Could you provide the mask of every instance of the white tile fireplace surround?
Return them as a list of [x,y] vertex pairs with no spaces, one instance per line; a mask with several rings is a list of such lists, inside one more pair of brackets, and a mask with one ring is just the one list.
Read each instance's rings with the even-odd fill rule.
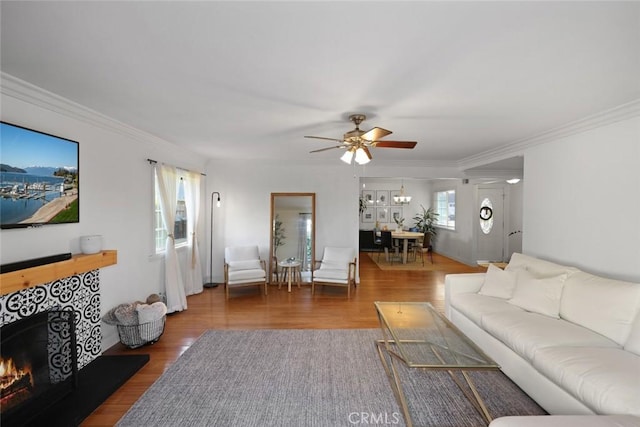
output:
[[78,369],[80,369],[96,358],[101,352],[100,303],[99,284],[99,270],[94,270],[8,294],[0,297],[0,327],[16,321],[53,308],[66,310],[73,309],[76,313],[76,338],[78,354]]
[[82,368],[101,354],[101,338],[100,281],[99,268],[116,263],[115,251],[105,251],[94,256],[77,255],[70,260],[3,274],[0,280],[2,284],[0,300],[0,327],[30,316],[53,308],[73,310],[77,313],[75,326],[78,356],[78,369]]

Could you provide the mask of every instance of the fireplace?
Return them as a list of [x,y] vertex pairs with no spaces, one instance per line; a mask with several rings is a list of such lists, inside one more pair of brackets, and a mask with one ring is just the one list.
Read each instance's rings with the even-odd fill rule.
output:
[[77,351],[75,327],[75,314],[73,310],[50,309],[21,319],[4,326],[0,329],[0,410],[1,420],[0,424],[4,427],[25,424],[72,391],[77,386]]

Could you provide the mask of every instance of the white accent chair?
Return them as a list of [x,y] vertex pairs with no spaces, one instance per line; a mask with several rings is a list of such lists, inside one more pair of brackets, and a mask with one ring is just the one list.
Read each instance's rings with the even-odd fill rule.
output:
[[265,261],[260,259],[258,246],[240,246],[238,247],[229,247],[225,248],[225,264],[224,262],[225,293],[228,300],[230,288],[234,287],[258,286],[264,288],[264,294],[267,295],[267,280],[266,265]]
[[356,286],[356,254],[354,248],[325,247],[323,258],[321,261],[315,260],[315,268],[319,263],[319,268],[312,272],[312,296],[315,292],[315,285],[339,286],[347,288],[347,296],[350,297],[350,293],[351,285]]

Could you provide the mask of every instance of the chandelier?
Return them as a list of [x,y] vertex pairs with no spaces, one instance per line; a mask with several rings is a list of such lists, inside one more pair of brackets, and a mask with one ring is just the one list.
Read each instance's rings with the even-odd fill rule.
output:
[[401,186],[400,194],[396,196],[393,196],[394,203],[403,205],[405,204],[409,204],[411,200],[412,196],[405,195],[403,183]]

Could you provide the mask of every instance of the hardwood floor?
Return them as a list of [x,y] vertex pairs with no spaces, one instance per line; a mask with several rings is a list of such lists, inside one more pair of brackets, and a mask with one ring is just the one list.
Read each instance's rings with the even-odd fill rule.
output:
[[308,329],[375,328],[379,327],[377,316],[373,305],[373,301],[429,301],[441,312],[444,308],[444,276],[449,273],[480,272],[487,270],[482,267],[470,267],[434,253],[434,263],[438,265],[438,271],[382,271],[364,254],[360,255],[360,283],[350,299],[346,299],[346,289],[335,287],[320,287],[312,298],[310,286],[294,287],[289,294],[284,287],[270,286],[268,296],[261,295],[256,287],[238,289],[233,291],[230,299],[226,302],[223,287],[205,289],[203,293],[188,297],[188,310],[168,316],[164,333],[158,343],[138,349],[131,350],[118,343],[104,354],[126,354],[143,353],[150,354],[150,361],[133,377],[98,408],[83,422],[82,426],[113,426],[154,381],[207,329]]

